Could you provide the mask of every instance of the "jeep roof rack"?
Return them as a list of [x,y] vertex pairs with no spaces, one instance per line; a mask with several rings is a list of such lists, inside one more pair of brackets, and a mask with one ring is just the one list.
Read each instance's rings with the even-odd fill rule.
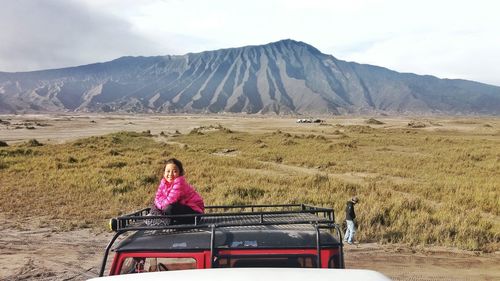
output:
[[[243,226],[289,224],[327,224],[334,223],[334,214],[333,209],[325,208],[302,204],[284,204],[282,205],[246,205],[224,206],[206,206],[205,210],[210,212],[203,214],[172,215],[148,216],[149,208],[142,209],[138,211],[115,218],[111,224],[113,225],[112,230],[119,232],[137,230],[172,229],[200,229],[215,226],[216,228],[220,227]],[[194,218],[194,224],[181,224],[161,226],[150,226],[146,225],[145,220],[167,218],[181,218],[186,217]]]
[[[103,276],[105,267],[110,250],[117,238],[126,232],[144,230],[170,230],[168,231],[203,229],[211,231],[210,245],[211,257],[212,262],[216,251],[215,242],[215,231],[219,228],[250,226],[281,225],[309,225],[313,226],[316,232],[316,246],[318,253],[318,266],[320,266],[320,250],[322,245],[320,239],[320,229],[326,229],[335,230],[340,242],[341,234],[340,228],[335,222],[333,209],[320,207],[304,204],[283,204],[279,205],[243,205],[221,206],[206,206],[204,214],[173,215],[155,216],[148,216],[149,208],[142,209],[135,212],[114,218],[110,222],[110,226],[116,233],[107,246],[101,268],[100,276]],[[151,226],[146,224],[146,220],[171,218],[169,219],[192,217],[195,223],[190,224],[180,224],[160,226]],[[339,241],[340,249],[342,252],[342,245]]]

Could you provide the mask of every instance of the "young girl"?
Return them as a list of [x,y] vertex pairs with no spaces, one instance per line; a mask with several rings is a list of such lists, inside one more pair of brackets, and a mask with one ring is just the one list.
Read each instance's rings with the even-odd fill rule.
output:
[[[181,162],[174,158],[166,160],[166,164],[163,177],[157,190],[154,202],[151,207],[150,214],[155,216],[160,215],[174,215],[204,213],[204,203],[202,198],[195,190],[192,186],[187,183],[184,177],[184,170]],[[194,217],[188,217],[186,218],[178,218],[173,222],[182,224],[187,223],[194,223]],[[170,224],[170,222],[165,220],[161,223],[157,220],[152,220],[149,224]]]

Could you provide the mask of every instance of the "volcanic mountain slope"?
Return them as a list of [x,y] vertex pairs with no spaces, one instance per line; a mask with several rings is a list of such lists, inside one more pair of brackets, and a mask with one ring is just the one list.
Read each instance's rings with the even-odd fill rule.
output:
[[343,61],[322,53],[308,44],[291,40],[284,40],[269,44],[187,54],[180,56],[134,57],[123,57],[109,62],[59,69],[17,73],[0,73],[0,112],[6,113],[75,111],[80,112],[215,113],[330,114],[361,113],[416,114],[500,114],[500,87],[470,81],[441,79],[435,77],[396,72],[385,68]]

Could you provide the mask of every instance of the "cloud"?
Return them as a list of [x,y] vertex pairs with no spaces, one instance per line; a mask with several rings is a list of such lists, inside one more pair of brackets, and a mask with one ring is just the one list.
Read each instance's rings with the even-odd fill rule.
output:
[[223,0],[140,0],[17,0],[13,1],[3,1],[0,13],[0,71],[22,71],[71,66],[110,60],[127,55],[181,55],[185,53],[262,44],[289,38],[310,44],[327,54],[331,54],[340,59],[378,65],[398,71],[435,75],[442,78],[461,78],[500,85],[500,58],[497,54],[500,47],[500,41],[496,35],[500,20],[497,14],[500,4],[493,0],[465,1],[441,0],[402,1],[394,0],[261,0],[245,1]]
[[500,86],[500,56],[496,55],[497,51],[500,47],[500,39],[496,35],[500,20],[497,14],[500,4],[494,1],[479,1],[475,2],[463,1],[428,1],[424,0],[415,2],[401,1],[377,1],[377,7],[361,13],[357,19],[361,19],[357,25],[355,20],[345,22],[356,24],[345,29],[349,34],[339,34],[336,41],[330,41],[331,45],[320,48],[324,52],[332,54],[340,59],[382,66],[400,72],[409,72],[424,75],[434,75],[440,78],[466,79]]
[[21,0],[14,1],[4,1],[0,10],[0,53],[0,71],[25,71],[72,66],[110,60],[126,55],[149,55],[168,54],[171,50],[163,49],[153,41],[133,31],[131,25],[124,20],[76,1],[56,0],[39,1]]
[[497,40],[488,33],[480,31],[463,31],[449,32],[438,31],[432,32],[414,32],[378,40],[344,48],[340,59],[381,66],[401,72],[409,72],[424,75],[434,75],[440,78],[465,79],[496,85],[500,85],[500,81],[497,75],[500,71],[500,56],[491,56],[499,46]]

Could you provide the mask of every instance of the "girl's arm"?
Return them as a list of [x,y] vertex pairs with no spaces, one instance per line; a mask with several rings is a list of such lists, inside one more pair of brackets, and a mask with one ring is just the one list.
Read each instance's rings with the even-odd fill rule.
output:
[[167,203],[166,202],[167,197],[166,190],[166,184],[164,179],[162,179],[159,186],[158,187],[155,197],[155,204],[158,209],[162,210],[169,204]]
[[182,176],[175,179],[169,191],[166,195],[166,199],[167,205],[169,205],[175,203],[179,201],[183,191],[183,187],[185,183],[184,178]]
[[158,190],[155,199],[155,204],[159,209],[164,210],[167,206],[172,204],[178,202],[182,193],[184,183],[185,184],[183,176],[175,179],[170,188],[168,188],[164,179],[163,178]]

